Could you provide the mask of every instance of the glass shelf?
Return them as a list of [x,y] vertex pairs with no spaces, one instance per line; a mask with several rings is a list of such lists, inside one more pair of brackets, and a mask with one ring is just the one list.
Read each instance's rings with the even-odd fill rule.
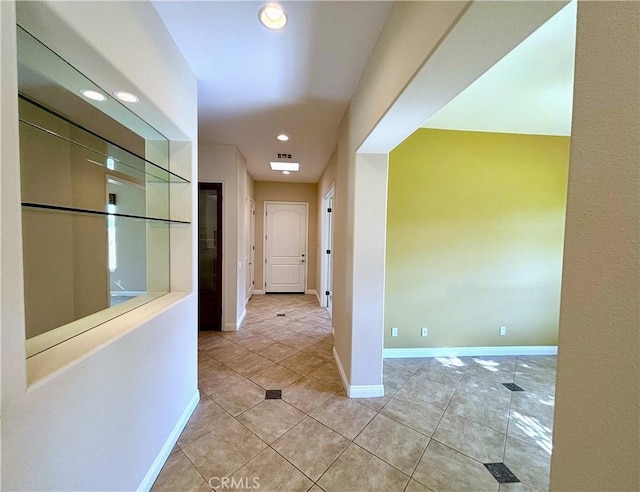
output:
[[[21,131],[24,131],[24,125],[28,126],[40,132],[43,139],[50,138],[59,139],[87,152],[93,159],[87,158],[87,162],[113,170],[119,171],[138,179],[145,178],[170,183],[190,183],[188,180],[168,170],[162,166],[140,156],[88,130],[74,122],[54,112],[34,101],[20,94],[19,99],[31,107],[32,114],[28,115],[23,114],[27,111],[21,111],[20,120]],[[73,137],[62,135],[51,128],[47,128],[47,123],[51,120],[48,115],[60,120],[73,127]],[[108,148],[113,152],[105,152],[103,148]],[[102,144],[103,149],[96,148]],[[22,105],[21,110],[26,106]]]

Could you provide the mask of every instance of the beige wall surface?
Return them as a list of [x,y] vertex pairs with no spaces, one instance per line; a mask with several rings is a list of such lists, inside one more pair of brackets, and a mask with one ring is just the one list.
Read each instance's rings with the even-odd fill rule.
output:
[[[385,348],[515,346],[544,346],[557,344],[567,176],[570,138],[566,137],[419,129],[390,153],[389,164],[385,309]],[[506,336],[499,336],[499,326],[506,326]],[[391,337],[391,327],[398,327],[398,337]],[[428,337],[421,337],[421,327],[428,327]]]
[[309,257],[307,261],[308,267],[306,285],[306,290],[314,290],[316,283],[316,269],[318,245],[318,219],[317,184],[288,183],[284,182],[269,182],[255,181],[256,220],[256,231],[255,276],[256,290],[264,290],[264,258],[263,254],[264,240],[264,201],[305,202],[309,204],[308,241],[307,249]]
[[557,383],[550,485],[551,491],[640,491],[640,314],[639,229],[640,193],[640,104],[639,99],[640,63],[640,2],[578,2],[578,13],[574,103],[560,320]]

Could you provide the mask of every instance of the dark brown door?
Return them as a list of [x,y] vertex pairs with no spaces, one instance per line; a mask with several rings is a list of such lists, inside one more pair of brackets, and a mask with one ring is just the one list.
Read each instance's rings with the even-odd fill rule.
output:
[[221,330],[222,316],[222,183],[199,183],[199,213],[198,217],[199,239],[198,257],[199,261],[199,330]]

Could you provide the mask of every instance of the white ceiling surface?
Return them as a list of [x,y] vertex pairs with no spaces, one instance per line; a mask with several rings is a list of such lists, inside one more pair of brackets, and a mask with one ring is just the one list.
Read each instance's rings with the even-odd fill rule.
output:
[[570,136],[571,130],[576,20],[577,4],[575,0],[567,5],[426,122],[422,127],[471,131]]
[[[247,160],[249,172],[256,180],[273,181],[317,182],[337,144],[338,127],[389,13],[392,2],[368,1],[280,2],[288,17],[288,25],[281,31],[269,31],[258,22],[258,11],[266,2],[224,1],[154,1],[156,9],[199,80],[199,137],[202,142],[236,144]],[[293,154],[291,161],[300,163],[301,171],[285,176],[269,168],[269,160],[278,160],[277,153]],[[279,142],[274,138],[280,133],[291,135],[289,142]]]

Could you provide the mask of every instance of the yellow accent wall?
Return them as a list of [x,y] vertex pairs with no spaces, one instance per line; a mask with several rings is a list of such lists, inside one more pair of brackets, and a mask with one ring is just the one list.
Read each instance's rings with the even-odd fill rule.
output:
[[[420,128],[390,153],[388,191],[385,312],[385,348],[557,345],[567,180],[570,137],[469,132]],[[398,327],[399,337],[391,337],[391,327]],[[499,336],[499,326],[506,326],[506,336]],[[421,337],[421,327],[428,327],[428,337]]]

